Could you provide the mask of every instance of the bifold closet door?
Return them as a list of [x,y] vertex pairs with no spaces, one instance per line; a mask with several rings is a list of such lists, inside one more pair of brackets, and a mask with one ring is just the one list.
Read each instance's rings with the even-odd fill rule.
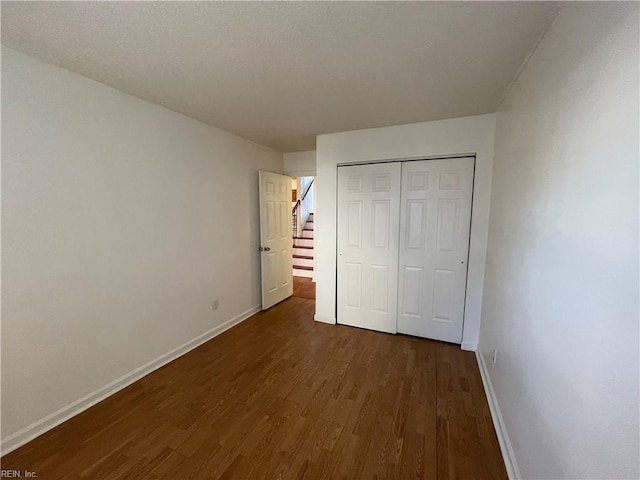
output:
[[455,343],[461,343],[462,336],[470,226],[474,164],[474,158],[447,159],[405,162],[402,168],[402,193],[399,273],[398,332]]
[[381,163],[377,164],[338,167],[338,207],[337,238],[338,244],[337,323],[392,333],[396,333],[397,325],[398,263],[398,248],[400,216],[401,163]]

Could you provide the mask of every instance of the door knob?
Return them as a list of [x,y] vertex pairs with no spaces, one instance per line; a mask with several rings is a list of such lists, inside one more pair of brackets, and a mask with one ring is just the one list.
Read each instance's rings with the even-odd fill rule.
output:
[[270,251],[270,247],[261,247],[263,246],[259,247],[259,251]]

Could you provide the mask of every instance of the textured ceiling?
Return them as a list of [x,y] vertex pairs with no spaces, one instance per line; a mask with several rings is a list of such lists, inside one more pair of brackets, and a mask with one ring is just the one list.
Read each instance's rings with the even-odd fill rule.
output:
[[284,152],[314,149],[317,134],[494,112],[522,62],[552,21],[559,4],[538,2],[185,2],[2,2],[2,44],[160,105]]

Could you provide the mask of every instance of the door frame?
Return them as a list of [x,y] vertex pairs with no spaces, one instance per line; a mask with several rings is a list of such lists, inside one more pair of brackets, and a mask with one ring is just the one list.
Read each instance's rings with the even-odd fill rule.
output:
[[[417,161],[440,160],[463,158],[473,158],[473,177],[471,193],[471,209],[469,223],[469,233],[467,257],[469,259],[471,255],[472,235],[472,231],[476,183],[477,161],[477,157],[476,153],[470,153],[468,154],[459,154],[440,156],[416,157],[387,159],[353,162],[343,162],[337,164],[336,173],[336,183],[338,175],[338,169],[342,167],[386,163],[399,163]],[[469,261],[467,264],[465,282],[463,313],[462,336],[464,340],[464,332],[466,324],[468,288],[469,282]],[[338,274],[336,269],[336,285],[335,294],[336,302],[334,316],[335,314],[336,324],[341,325],[338,318]],[[337,210],[338,204],[338,189],[336,189],[336,233],[338,230],[338,214]],[[338,241],[337,234],[335,239],[336,247],[336,267],[338,264]],[[465,345],[463,339],[461,345]],[[398,258],[400,253],[398,250]]]

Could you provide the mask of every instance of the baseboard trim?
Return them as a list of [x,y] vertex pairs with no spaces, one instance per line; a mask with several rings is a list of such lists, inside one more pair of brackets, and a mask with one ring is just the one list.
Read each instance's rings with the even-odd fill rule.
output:
[[484,389],[486,394],[494,426],[509,479],[512,480],[517,480],[521,478],[519,468],[513,450],[495,394],[486,365],[483,355],[480,351],[475,351]]
[[465,351],[477,352],[477,343],[469,342],[465,342],[463,341],[461,345],[461,349]]
[[314,320],[318,322],[330,324],[336,324],[336,319],[332,317],[319,316],[318,314],[314,315]]
[[69,404],[24,428],[10,435],[0,442],[0,451],[2,455],[9,453],[62,423],[128,386],[220,334],[245,320],[261,310],[261,306],[257,305],[244,312],[153,360],[142,366],[137,368],[91,393]]

